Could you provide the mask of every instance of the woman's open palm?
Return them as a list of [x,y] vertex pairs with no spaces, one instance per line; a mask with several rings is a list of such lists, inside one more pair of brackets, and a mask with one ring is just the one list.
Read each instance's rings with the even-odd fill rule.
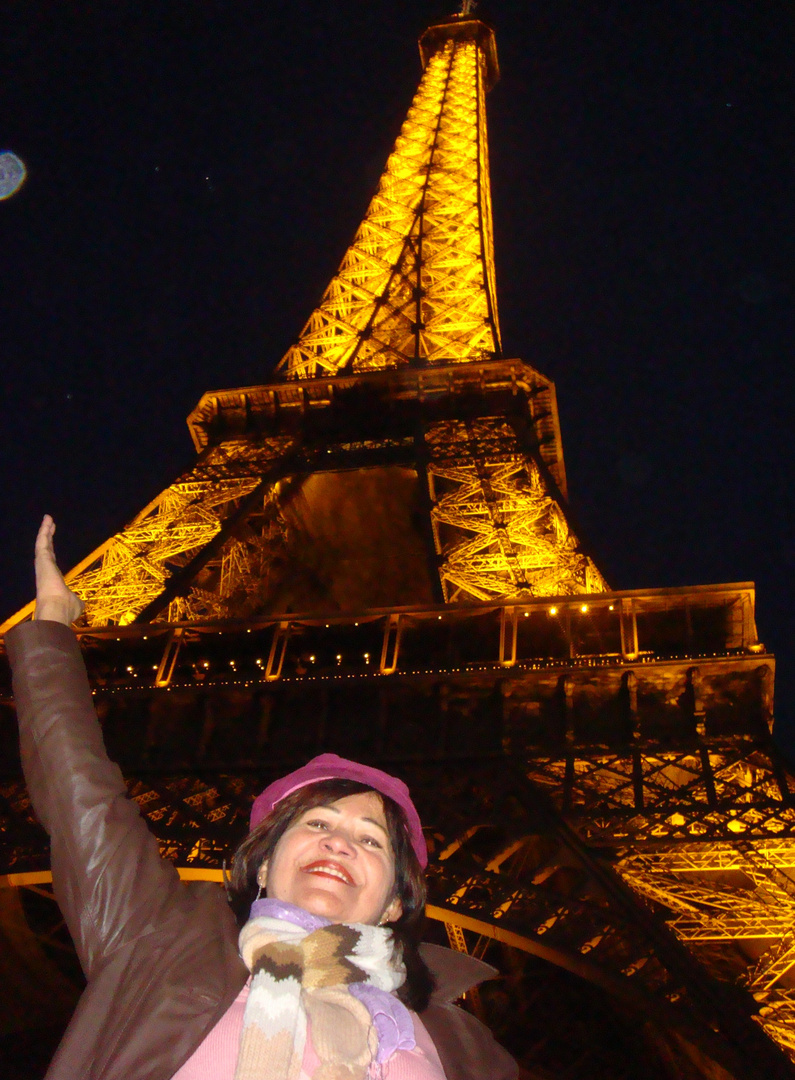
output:
[[53,538],[55,531],[55,523],[50,515],[44,515],[37,537],[35,548],[36,605],[34,618],[38,620],[49,620],[69,625],[79,617],[84,609],[83,601],[69,589],[57,564],[54,551]]

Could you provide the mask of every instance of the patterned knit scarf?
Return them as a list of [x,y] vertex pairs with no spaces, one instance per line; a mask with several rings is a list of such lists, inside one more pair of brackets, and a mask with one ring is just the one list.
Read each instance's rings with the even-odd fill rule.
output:
[[405,981],[405,968],[395,953],[391,930],[362,924],[333,924],[292,905],[268,899],[254,902],[250,918],[239,935],[240,954],[252,974],[234,1080],[296,1080],[300,1076],[309,1021],[313,1046],[320,1063],[313,1080],[364,1080],[397,1049],[410,1049],[415,1046],[411,1015],[391,992]]

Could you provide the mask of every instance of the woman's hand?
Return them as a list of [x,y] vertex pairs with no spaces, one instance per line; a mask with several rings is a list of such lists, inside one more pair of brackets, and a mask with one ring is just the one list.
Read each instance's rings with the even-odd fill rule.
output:
[[84,609],[83,601],[73,592],[67,586],[56,562],[53,544],[55,525],[51,515],[45,515],[37,535],[35,551],[36,603],[34,618],[38,620],[46,620],[58,622],[68,626],[80,616]]

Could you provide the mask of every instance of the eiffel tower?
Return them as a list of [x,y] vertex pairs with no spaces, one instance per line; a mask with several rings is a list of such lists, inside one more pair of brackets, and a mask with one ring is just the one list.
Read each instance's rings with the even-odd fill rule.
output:
[[[188,418],[197,463],[66,575],[87,606],[78,629],[109,751],[122,764],[132,797],[184,877],[221,880],[221,863],[244,831],[251,799],[267,781],[324,749],[383,765],[405,776],[417,798],[431,847],[429,937],[494,962],[501,975],[464,1004],[487,1020],[533,1077],[794,1077],[795,1071],[795,814],[789,774],[771,739],[774,661],[756,637],[752,583],[611,592],[571,519],[554,384],[528,363],[502,355],[495,280],[485,104],[499,73],[494,33],[465,6],[462,13],[427,29],[420,39],[422,78],[371,203],[337,273],[268,384],[207,392]],[[68,1000],[69,945],[51,899],[47,844],[15,765],[0,782],[0,904],[8,996],[22,993],[24,965]],[[4,679],[0,733],[7,749],[14,742],[13,706]],[[30,604],[5,622],[3,631],[32,614]]]

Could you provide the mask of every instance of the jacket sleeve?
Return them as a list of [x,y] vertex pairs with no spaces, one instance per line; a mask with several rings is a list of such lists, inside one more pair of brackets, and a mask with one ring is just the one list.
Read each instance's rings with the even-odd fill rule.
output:
[[51,838],[51,862],[55,894],[87,978],[91,978],[114,951],[157,926],[169,906],[179,902],[183,888],[174,867],[160,858],[157,843],[128,794],[119,768],[108,759],[93,704],[87,676],[75,635],[69,628],[55,622],[33,621],[19,625],[6,635],[18,715],[23,769],[34,809]]

